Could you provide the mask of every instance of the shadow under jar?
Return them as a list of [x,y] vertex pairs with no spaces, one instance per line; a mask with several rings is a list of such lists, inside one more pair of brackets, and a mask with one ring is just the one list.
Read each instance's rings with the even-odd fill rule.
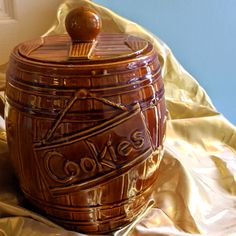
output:
[[7,135],[10,153],[10,158],[20,182],[21,189],[28,201],[36,207],[50,219],[68,229],[86,233],[105,233],[113,231],[133,221],[143,210],[150,199],[154,183],[158,175],[158,169],[162,154],[162,147],[165,130],[166,110],[164,96],[164,89],[158,56],[152,44],[140,38],[131,35],[115,33],[100,33],[101,21],[96,13],[86,8],[71,10],[66,19],[66,26],[68,34],[48,36],[20,44],[12,52],[7,73],[6,100],[6,108],[5,112]]

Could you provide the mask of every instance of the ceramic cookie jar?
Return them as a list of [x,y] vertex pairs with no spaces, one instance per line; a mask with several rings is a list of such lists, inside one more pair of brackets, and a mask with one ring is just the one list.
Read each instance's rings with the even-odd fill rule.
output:
[[111,232],[133,221],[143,210],[150,199],[158,172],[165,131],[166,112],[163,81],[161,75],[161,69],[157,53],[151,43],[141,38],[126,34],[101,32],[102,24],[100,18],[95,11],[87,8],[75,8],[66,16],[65,24],[68,34],[43,37],[22,43],[15,48],[11,55],[7,72],[5,116],[10,159],[25,197],[38,211],[53,221],[68,229],[91,234],[98,234]]

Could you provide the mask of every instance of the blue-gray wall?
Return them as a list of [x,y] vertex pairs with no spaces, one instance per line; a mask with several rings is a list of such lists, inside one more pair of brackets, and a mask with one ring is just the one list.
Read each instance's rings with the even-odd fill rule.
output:
[[94,1],[111,9],[119,14],[140,24],[150,30],[160,38],[170,47],[177,58],[181,63],[199,82],[207,91],[217,109],[225,115],[230,121],[236,125],[236,29],[236,0],[141,0],[94,0]]

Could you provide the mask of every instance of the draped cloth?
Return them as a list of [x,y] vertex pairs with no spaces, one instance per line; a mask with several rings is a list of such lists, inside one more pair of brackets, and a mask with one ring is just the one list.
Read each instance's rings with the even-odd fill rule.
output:
[[[65,33],[64,20],[68,11],[76,6],[85,5],[95,9],[102,18],[104,32],[116,32],[132,34],[146,39],[152,42],[159,54],[165,87],[165,95],[167,107],[169,112],[168,116],[164,155],[159,169],[160,173],[156,181],[153,199],[142,214],[138,217],[136,221],[114,233],[118,236],[125,235],[160,235],[183,236],[192,235],[223,236],[236,235],[236,131],[235,127],[226,120],[223,115],[217,112],[207,94],[194,78],[178,63],[171,51],[160,39],[148,32],[140,26],[119,16],[108,9],[87,0],[66,0],[59,7],[56,22],[44,35]],[[2,119],[0,134],[0,236],[20,235],[25,236],[29,235],[38,236],[44,235],[57,236],[77,236],[82,234],[68,231],[29,209],[24,204],[24,198],[20,191],[18,183],[8,159],[8,151],[3,119]],[[4,91],[6,66],[0,66],[0,89]]]

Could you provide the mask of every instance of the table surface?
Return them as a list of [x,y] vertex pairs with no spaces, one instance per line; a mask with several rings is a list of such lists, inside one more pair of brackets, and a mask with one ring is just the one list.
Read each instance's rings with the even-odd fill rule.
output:
[[146,1],[136,0],[121,0],[117,1],[105,0],[96,0],[94,1],[109,8],[121,15],[140,24],[152,32],[164,41],[172,50],[175,56],[188,72],[192,74],[206,91],[211,98],[213,103],[220,112],[236,126],[236,107],[234,104],[236,97],[236,78],[235,74],[236,64],[236,13],[235,15],[236,4],[236,0],[187,0],[150,0]]

